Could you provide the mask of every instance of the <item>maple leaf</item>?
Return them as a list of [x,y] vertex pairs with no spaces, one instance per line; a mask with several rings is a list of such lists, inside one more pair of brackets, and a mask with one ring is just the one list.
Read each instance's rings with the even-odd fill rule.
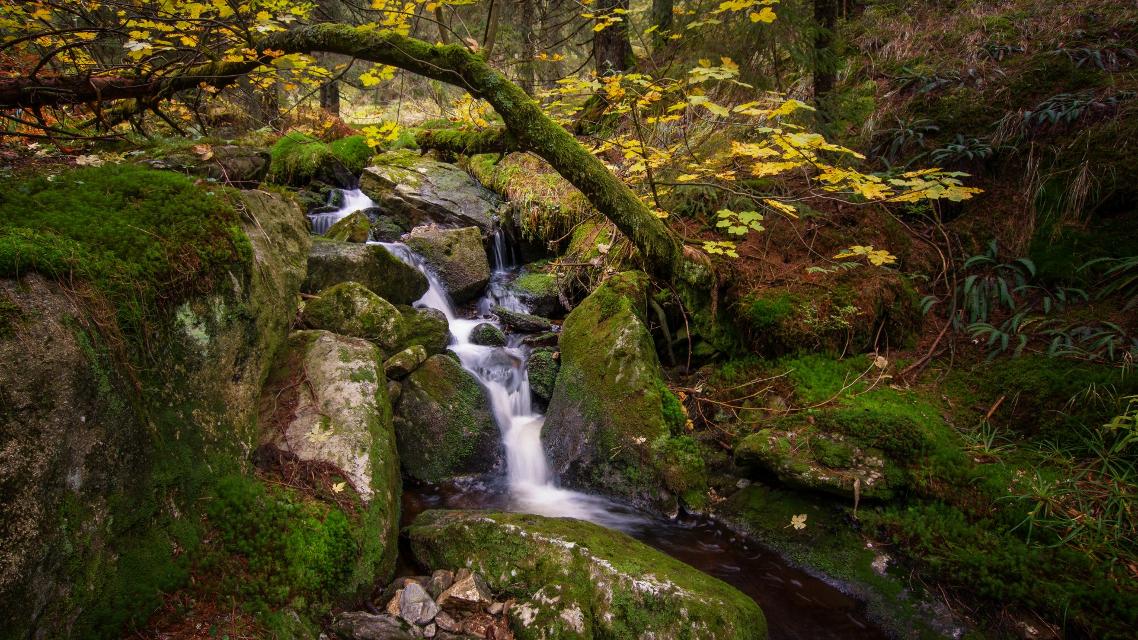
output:
[[793,515],[790,522],[788,526],[792,527],[796,530],[801,530],[806,528],[807,514],[799,514],[797,515]]

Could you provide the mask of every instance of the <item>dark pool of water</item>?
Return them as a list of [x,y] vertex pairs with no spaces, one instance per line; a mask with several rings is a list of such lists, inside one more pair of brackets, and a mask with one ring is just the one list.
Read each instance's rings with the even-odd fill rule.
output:
[[[621,528],[637,539],[671,556],[732,585],[755,600],[765,612],[771,640],[883,640],[889,637],[867,619],[864,604],[846,595],[833,586],[789,565],[776,554],[748,540],[739,537],[715,521],[697,518],[670,520],[637,514],[640,522]],[[403,525],[409,524],[421,511],[434,508],[507,510],[511,507],[504,487],[492,481],[461,481],[442,485],[405,487],[403,498]],[[416,573],[416,567],[406,566],[400,568],[404,575]],[[404,549],[400,558],[410,558],[409,550]]]

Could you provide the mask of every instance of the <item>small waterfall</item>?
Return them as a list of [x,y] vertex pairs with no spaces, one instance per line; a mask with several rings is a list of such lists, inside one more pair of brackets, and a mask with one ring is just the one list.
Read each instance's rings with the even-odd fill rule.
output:
[[[340,190],[342,201],[340,208],[334,211],[315,213],[308,215],[313,233],[319,235],[325,234],[332,225],[355,211],[375,206],[374,202],[358,189]],[[331,204],[336,192],[329,195],[329,204]]]
[[[559,488],[546,460],[540,435],[546,417],[534,406],[525,365],[529,351],[518,336],[510,336],[506,347],[475,346],[469,339],[473,328],[483,322],[498,323],[489,317],[471,318],[460,317],[437,277],[422,258],[401,243],[380,243],[403,261],[421,271],[428,278],[429,290],[414,304],[438,309],[444,313],[449,322],[452,340],[449,348],[457,354],[463,367],[480,381],[485,389],[506,450],[507,476],[511,509],[522,512],[589,520],[606,526],[628,530],[648,522],[644,516],[602,498]],[[499,232],[495,234],[492,246],[495,264],[486,295],[475,305],[479,315],[486,317],[491,306],[498,305],[527,313],[528,307],[509,292],[507,286],[515,271],[510,252]]]

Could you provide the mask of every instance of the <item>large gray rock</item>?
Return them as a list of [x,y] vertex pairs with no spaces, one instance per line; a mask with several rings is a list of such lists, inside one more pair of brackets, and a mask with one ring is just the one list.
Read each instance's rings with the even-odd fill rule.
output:
[[316,240],[312,245],[307,264],[308,272],[301,290],[310,293],[317,293],[333,285],[349,281],[357,282],[381,297],[394,304],[410,304],[422,296],[429,287],[426,277],[416,269],[403,262],[381,246]]
[[392,215],[402,217],[412,226],[428,223],[436,223],[451,226],[475,225],[484,232],[492,231],[493,217],[499,206],[498,198],[457,166],[427,158],[413,151],[403,150],[383,153],[372,159],[373,165],[364,169],[360,179],[360,189]]
[[421,226],[413,229],[406,244],[422,257],[433,269],[453,301],[460,304],[478,297],[489,282],[490,270],[488,259],[483,246],[480,231],[475,226],[456,229],[446,229],[435,226]]
[[252,245],[253,261],[246,272],[219,273],[211,293],[193,297],[169,312],[168,321],[150,341],[151,360],[144,370],[129,368],[96,326],[71,284],[65,287],[30,271],[18,279],[0,279],[0,572],[0,618],[4,637],[35,638],[89,637],[129,619],[146,619],[161,602],[160,592],[175,589],[187,576],[186,553],[170,532],[199,533],[203,479],[230,472],[253,447],[260,386],[294,315],[309,242],[303,211],[290,199],[260,191],[236,192],[246,212],[239,224]]
[[565,319],[560,337],[560,365],[544,425],[542,439],[552,467],[567,483],[626,498],[669,513],[676,509],[675,497],[689,492],[693,502],[706,483],[703,462],[695,443],[682,435],[685,419],[679,400],[665,387],[652,338],[641,315],[646,305],[647,277],[639,271],[614,275],[579,304]]
[[588,522],[515,513],[429,510],[419,515],[406,532],[417,560],[429,566],[463,566],[484,577],[497,594],[517,599],[509,613],[514,633],[522,640],[545,638],[620,638],[760,640],[767,637],[764,614],[753,600],[730,586],[625,535]]
[[399,485],[389,480],[399,475],[385,379],[379,350],[366,340],[338,335],[325,331],[298,331],[291,335],[266,388],[262,414],[263,441],[300,459],[328,464],[340,469],[364,502],[370,502],[378,491],[384,501],[396,508]]
[[424,482],[437,482],[460,474],[490,471],[501,457],[501,442],[487,399],[480,384],[453,358],[440,354],[431,357],[404,380],[396,412],[396,426],[399,450],[405,475]]

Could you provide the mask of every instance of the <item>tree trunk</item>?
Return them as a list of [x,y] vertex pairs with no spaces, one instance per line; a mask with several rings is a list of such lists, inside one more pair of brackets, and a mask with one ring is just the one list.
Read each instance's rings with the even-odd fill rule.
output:
[[537,0],[519,0],[518,28],[521,39],[521,59],[517,65],[519,86],[529,95],[533,95],[536,85],[536,74],[537,38],[535,24],[537,17],[536,5]]
[[339,83],[335,78],[320,86],[320,102],[322,109],[334,116],[339,117],[340,113],[340,96]]
[[813,91],[815,106],[821,108],[826,96],[832,92],[835,85],[837,62],[835,53],[833,49],[834,41],[834,35],[839,7],[838,0],[814,0],[814,15],[815,27],[814,50]]
[[668,34],[670,31],[673,23],[674,5],[674,0],[652,0],[651,19],[652,25],[656,28],[652,35],[653,47],[655,51],[661,48],[668,42]]
[[[595,33],[593,45],[597,76],[602,76],[623,73],[632,67],[633,55],[629,37],[628,18],[629,0],[599,0],[597,7],[599,16],[611,16],[620,20]],[[617,9],[624,12],[616,13]]]
[[490,0],[486,28],[484,34],[482,46],[482,54],[485,59],[490,60],[495,45],[498,28],[500,12],[500,7],[497,0]]

